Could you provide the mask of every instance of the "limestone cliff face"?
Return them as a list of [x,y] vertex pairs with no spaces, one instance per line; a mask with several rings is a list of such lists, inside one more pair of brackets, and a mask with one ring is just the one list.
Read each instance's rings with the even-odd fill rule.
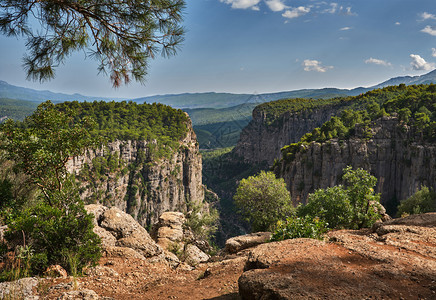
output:
[[252,121],[243,130],[234,151],[238,156],[243,157],[245,162],[256,163],[266,162],[271,165],[275,158],[280,158],[281,154],[280,149],[284,146],[293,143],[298,142],[303,135],[322,125],[338,112],[345,104],[340,104],[336,105],[327,105],[320,108],[295,112],[287,112],[283,114],[270,125],[267,124],[267,116],[265,112],[254,108]]
[[186,212],[188,200],[197,203],[204,201],[204,187],[202,183],[202,162],[195,133],[189,123],[189,129],[184,139],[179,142],[179,148],[171,151],[170,155],[156,159],[156,153],[163,149],[156,142],[138,141],[118,141],[111,142],[106,146],[99,149],[88,150],[84,156],[74,158],[68,164],[69,173],[75,173],[78,179],[82,181],[81,196],[87,203],[97,203],[116,207],[129,213],[137,219],[141,225],[148,226],[157,222],[159,216],[166,211],[177,211]]
[[350,164],[353,168],[363,168],[370,171],[378,180],[376,191],[382,193],[382,203],[386,206],[393,206],[393,202],[407,198],[423,185],[436,189],[436,145],[423,142],[419,134],[408,127],[400,124],[396,117],[383,117],[372,124],[372,135],[371,139],[364,139],[364,128],[357,127],[354,137],[344,141],[333,139],[323,143],[317,143],[313,142],[307,146],[303,146],[292,162],[282,161],[276,170],[285,180],[290,190],[294,203],[306,202],[308,194],[319,188],[330,187],[341,183],[342,169]]

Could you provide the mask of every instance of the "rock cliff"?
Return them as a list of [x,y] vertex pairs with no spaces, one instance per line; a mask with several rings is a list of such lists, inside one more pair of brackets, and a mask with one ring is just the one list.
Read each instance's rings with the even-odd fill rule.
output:
[[189,122],[187,134],[179,143],[178,149],[173,149],[169,151],[155,141],[149,141],[117,140],[109,143],[101,148],[88,150],[85,155],[70,160],[67,165],[69,173],[74,173],[81,182],[81,197],[88,203],[97,203],[117,207],[126,212],[130,213],[143,226],[149,226],[157,222],[159,216],[166,211],[176,211],[187,212],[188,202],[199,203],[204,200],[204,187],[202,183],[202,161],[195,134]]
[[345,102],[332,105],[326,105],[313,109],[306,109],[298,112],[288,111],[282,114],[272,123],[268,125],[268,113],[258,107],[253,110],[252,120],[242,131],[238,142],[233,152],[243,158],[245,162],[256,163],[267,162],[270,166],[276,158],[280,158],[280,149],[284,146],[299,141],[302,136],[327,121],[339,111],[343,107],[349,104]]
[[395,206],[397,201],[402,200],[413,194],[423,184],[436,190],[436,144],[423,142],[419,134],[409,127],[403,124],[395,117],[384,117],[374,121],[371,125],[371,137],[367,139],[364,127],[357,126],[355,135],[346,140],[331,139],[323,143],[312,142],[308,145],[303,145],[291,162],[282,161],[276,168],[276,172],[285,179],[295,203],[301,202],[306,203],[307,195],[316,189],[330,187],[341,183],[342,169],[349,164],[354,168],[363,168],[370,171],[379,180],[375,192],[381,192],[381,201],[387,208]]

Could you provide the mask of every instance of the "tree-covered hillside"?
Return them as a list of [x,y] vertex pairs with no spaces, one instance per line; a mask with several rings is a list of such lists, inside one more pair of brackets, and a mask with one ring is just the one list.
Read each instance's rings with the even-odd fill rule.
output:
[[419,133],[422,139],[433,142],[436,141],[436,85],[416,85],[408,86],[402,85],[388,87],[371,91],[359,96],[349,98],[348,101],[352,101],[351,109],[345,110],[338,116],[333,117],[326,123],[303,136],[299,142],[291,144],[282,148],[282,160],[291,161],[294,159],[296,153],[302,149],[301,146],[309,144],[311,142],[323,142],[332,138],[347,139],[355,134],[355,125],[360,124],[365,128],[367,134],[367,138],[371,138],[371,121],[375,120],[381,117],[390,115],[397,116],[404,126],[409,126]]
[[7,118],[10,118],[16,120],[22,121],[27,116],[31,115],[38,105],[38,103],[29,101],[19,100],[4,98],[0,98],[0,123]]
[[[96,128],[90,133],[103,138],[107,141],[122,140],[139,140],[154,141],[158,144],[168,146],[174,150],[178,148],[178,141],[185,137],[189,120],[188,116],[184,112],[162,104],[138,104],[134,102],[106,102],[102,101],[98,102],[78,102],[76,101],[60,103],[55,106],[62,111],[69,111],[77,122],[85,117],[91,117],[97,124]],[[161,151],[164,151],[165,147],[160,147]]]

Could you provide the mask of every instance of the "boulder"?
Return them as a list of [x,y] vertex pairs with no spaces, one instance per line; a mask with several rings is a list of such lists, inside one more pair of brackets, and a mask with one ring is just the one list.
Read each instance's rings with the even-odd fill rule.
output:
[[145,258],[161,254],[163,250],[160,246],[156,244],[145,229],[130,215],[115,207],[109,208],[99,205],[92,204],[90,205],[84,206],[89,213],[93,213],[95,217],[94,222],[94,231],[102,240],[103,247],[108,251],[114,252],[114,247],[130,248],[139,253],[138,254],[126,253],[126,251],[122,249],[116,252],[119,254],[124,253],[127,255]]
[[418,214],[414,215],[410,215],[406,217],[402,218],[393,219],[386,221],[382,223],[376,223],[374,228],[376,229],[381,226],[392,225],[402,225],[411,226],[432,227],[436,227],[436,212],[431,212],[433,213]]
[[243,273],[238,281],[241,299],[325,299],[329,298],[356,299],[400,299],[431,299],[435,297],[434,283],[436,279],[436,228],[396,225],[386,225],[391,227],[397,226],[396,230],[388,231],[381,237],[366,229],[358,231],[348,230],[329,231],[330,240],[336,242],[328,242],[310,239],[295,239],[263,244],[251,249]]
[[188,244],[185,248],[185,258],[184,262],[191,266],[195,266],[201,263],[207,262],[208,261],[210,257],[209,255],[205,253],[196,246],[191,244]]
[[271,232],[256,232],[258,233],[253,233],[245,235],[235,237],[231,238],[226,241],[224,251],[231,254],[236,253],[240,251],[248,248],[253,247],[266,242],[270,240],[271,236]]
[[16,281],[8,282],[4,282],[0,283],[0,299],[24,299],[28,300],[33,299],[38,299],[38,297],[33,295],[33,289],[36,288],[39,282],[37,278],[32,277],[30,278],[23,278]]
[[183,241],[184,236],[184,232],[183,225],[185,222],[185,217],[183,213],[179,212],[165,212],[159,217],[159,221],[153,227],[151,235],[156,242],[166,250],[171,244],[175,242],[179,243]]

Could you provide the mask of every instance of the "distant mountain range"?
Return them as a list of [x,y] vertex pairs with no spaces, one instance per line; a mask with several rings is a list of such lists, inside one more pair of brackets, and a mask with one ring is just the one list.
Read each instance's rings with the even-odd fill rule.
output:
[[221,93],[209,92],[211,93],[186,93],[180,94],[160,95],[130,99],[95,97],[86,96],[79,94],[74,94],[70,95],[61,93],[56,93],[49,91],[42,91],[11,85],[4,81],[0,81],[0,98],[17,99],[38,102],[42,102],[48,100],[55,102],[74,101],[93,101],[97,100],[110,101],[132,100],[139,103],[148,103],[159,102],[177,108],[195,109],[198,108],[226,108],[246,104],[258,104],[270,101],[286,98],[329,98],[341,96],[352,96],[360,94],[373,89],[380,88],[391,85],[398,85],[402,83],[407,85],[436,83],[436,69],[426,74],[418,76],[406,76],[393,78],[372,87],[365,88],[361,87],[353,89],[340,89],[334,88],[312,89],[306,89],[273,93],[257,94],[243,94]]

